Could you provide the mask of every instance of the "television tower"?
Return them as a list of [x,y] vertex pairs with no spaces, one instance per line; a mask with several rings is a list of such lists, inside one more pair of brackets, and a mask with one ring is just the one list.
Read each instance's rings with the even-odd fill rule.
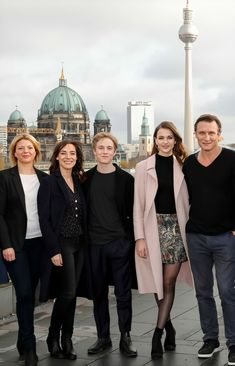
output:
[[185,43],[185,97],[184,120],[184,143],[186,146],[189,153],[194,152],[193,123],[192,98],[192,43],[195,42],[198,36],[198,31],[192,21],[192,15],[193,11],[189,7],[189,0],[186,1],[186,6],[183,10],[183,18],[184,22],[182,26],[180,27],[179,32],[179,37],[181,41]]

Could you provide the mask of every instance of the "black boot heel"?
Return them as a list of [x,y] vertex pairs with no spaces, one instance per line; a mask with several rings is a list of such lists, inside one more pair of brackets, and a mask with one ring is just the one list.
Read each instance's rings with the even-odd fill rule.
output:
[[152,359],[158,359],[162,358],[163,354],[163,349],[161,341],[162,336],[163,332],[163,329],[157,328],[156,326],[156,328],[153,335],[152,342],[152,346],[151,355]]
[[170,320],[168,321],[167,322],[165,326],[166,334],[166,335],[164,343],[164,349],[168,351],[174,351],[176,347],[176,340],[175,342],[176,331],[172,324]]

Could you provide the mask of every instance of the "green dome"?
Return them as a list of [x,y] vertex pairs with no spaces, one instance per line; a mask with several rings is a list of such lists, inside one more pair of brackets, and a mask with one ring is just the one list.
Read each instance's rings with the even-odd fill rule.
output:
[[24,120],[24,118],[22,114],[19,110],[16,109],[16,110],[12,112],[9,118],[9,121],[14,122],[20,121]]
[[63,72],[59,82],[59,86],[48,93],[44,99],[42,103],[41,107],[39,111],[39,116],[44,114],[48,114],[52,115],[55,113],[67,113],[71,114],[76,113],[87,113],[85,105],[80,95],[75,91],[67,86],[66,80],[64,79]]
[[95,121],[99,122],[100,121],[109,121],[109,118],[105,110],[102,109],[98,112],[97,113],[95,117]]

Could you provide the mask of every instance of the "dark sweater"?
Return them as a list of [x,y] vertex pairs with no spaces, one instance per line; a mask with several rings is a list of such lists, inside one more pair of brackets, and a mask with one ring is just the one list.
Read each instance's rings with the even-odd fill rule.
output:
[[118,210],[115,197],[115,192],[116,186],[115,182],[116,178],[116,171],[111,173],[103,174],[96,170],[93,176],[90,188],[90,196],[88,213],[89,231],[89,237],[91,244],[95,245],[99,245],[106,244],[126,236],[123,224],[120,216]]
[[188,157],[184,164],[183,170],[188,188],[191,206],[190,208],[189,219],[186,226],[186,232],[200,233],[207,235],[217,235],[229,231],[235,231],[235,152],[231,150],[223,148],[219,155],[210,165],[206,167],[199,163],[196,153]]
[[157,213],[166,214],[171,214],[176,213],[175,200],[174,194],[173,179],[173,156],[166,157],[156,154],[156,172],[158,180],[158,189],[155,198],[155,205]]

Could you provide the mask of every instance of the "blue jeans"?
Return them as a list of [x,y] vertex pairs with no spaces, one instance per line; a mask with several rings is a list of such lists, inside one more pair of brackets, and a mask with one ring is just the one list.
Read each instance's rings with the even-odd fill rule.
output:
[[40,260],[42,251],[42,238],[34,238],[25,240],[24,246],[20,252],[16,252],[16,259],[10,262],[4,261],[16,293],[16,310],[19,328],[17,346],[19,352],[21,355],[24,351],[35,350],[36,345],[36,341],[34,333],[34,316],[35,292],[40,276],[41,264]]
[[235,238],[230,231],[223,234],[213,236],[191,233],[187,233],[187,238],[190,261],[194,279],[197,300],[198,302],[201,326],[204,334],[203,340],[206,341],[210,339],[218,340],[219,330],[216,306],[213,294],[213,289],[214,281],[212,268],[215,267],[215,272],[223,314],[225,330],[225,335],[227,339],[227,346],[235,345]]

